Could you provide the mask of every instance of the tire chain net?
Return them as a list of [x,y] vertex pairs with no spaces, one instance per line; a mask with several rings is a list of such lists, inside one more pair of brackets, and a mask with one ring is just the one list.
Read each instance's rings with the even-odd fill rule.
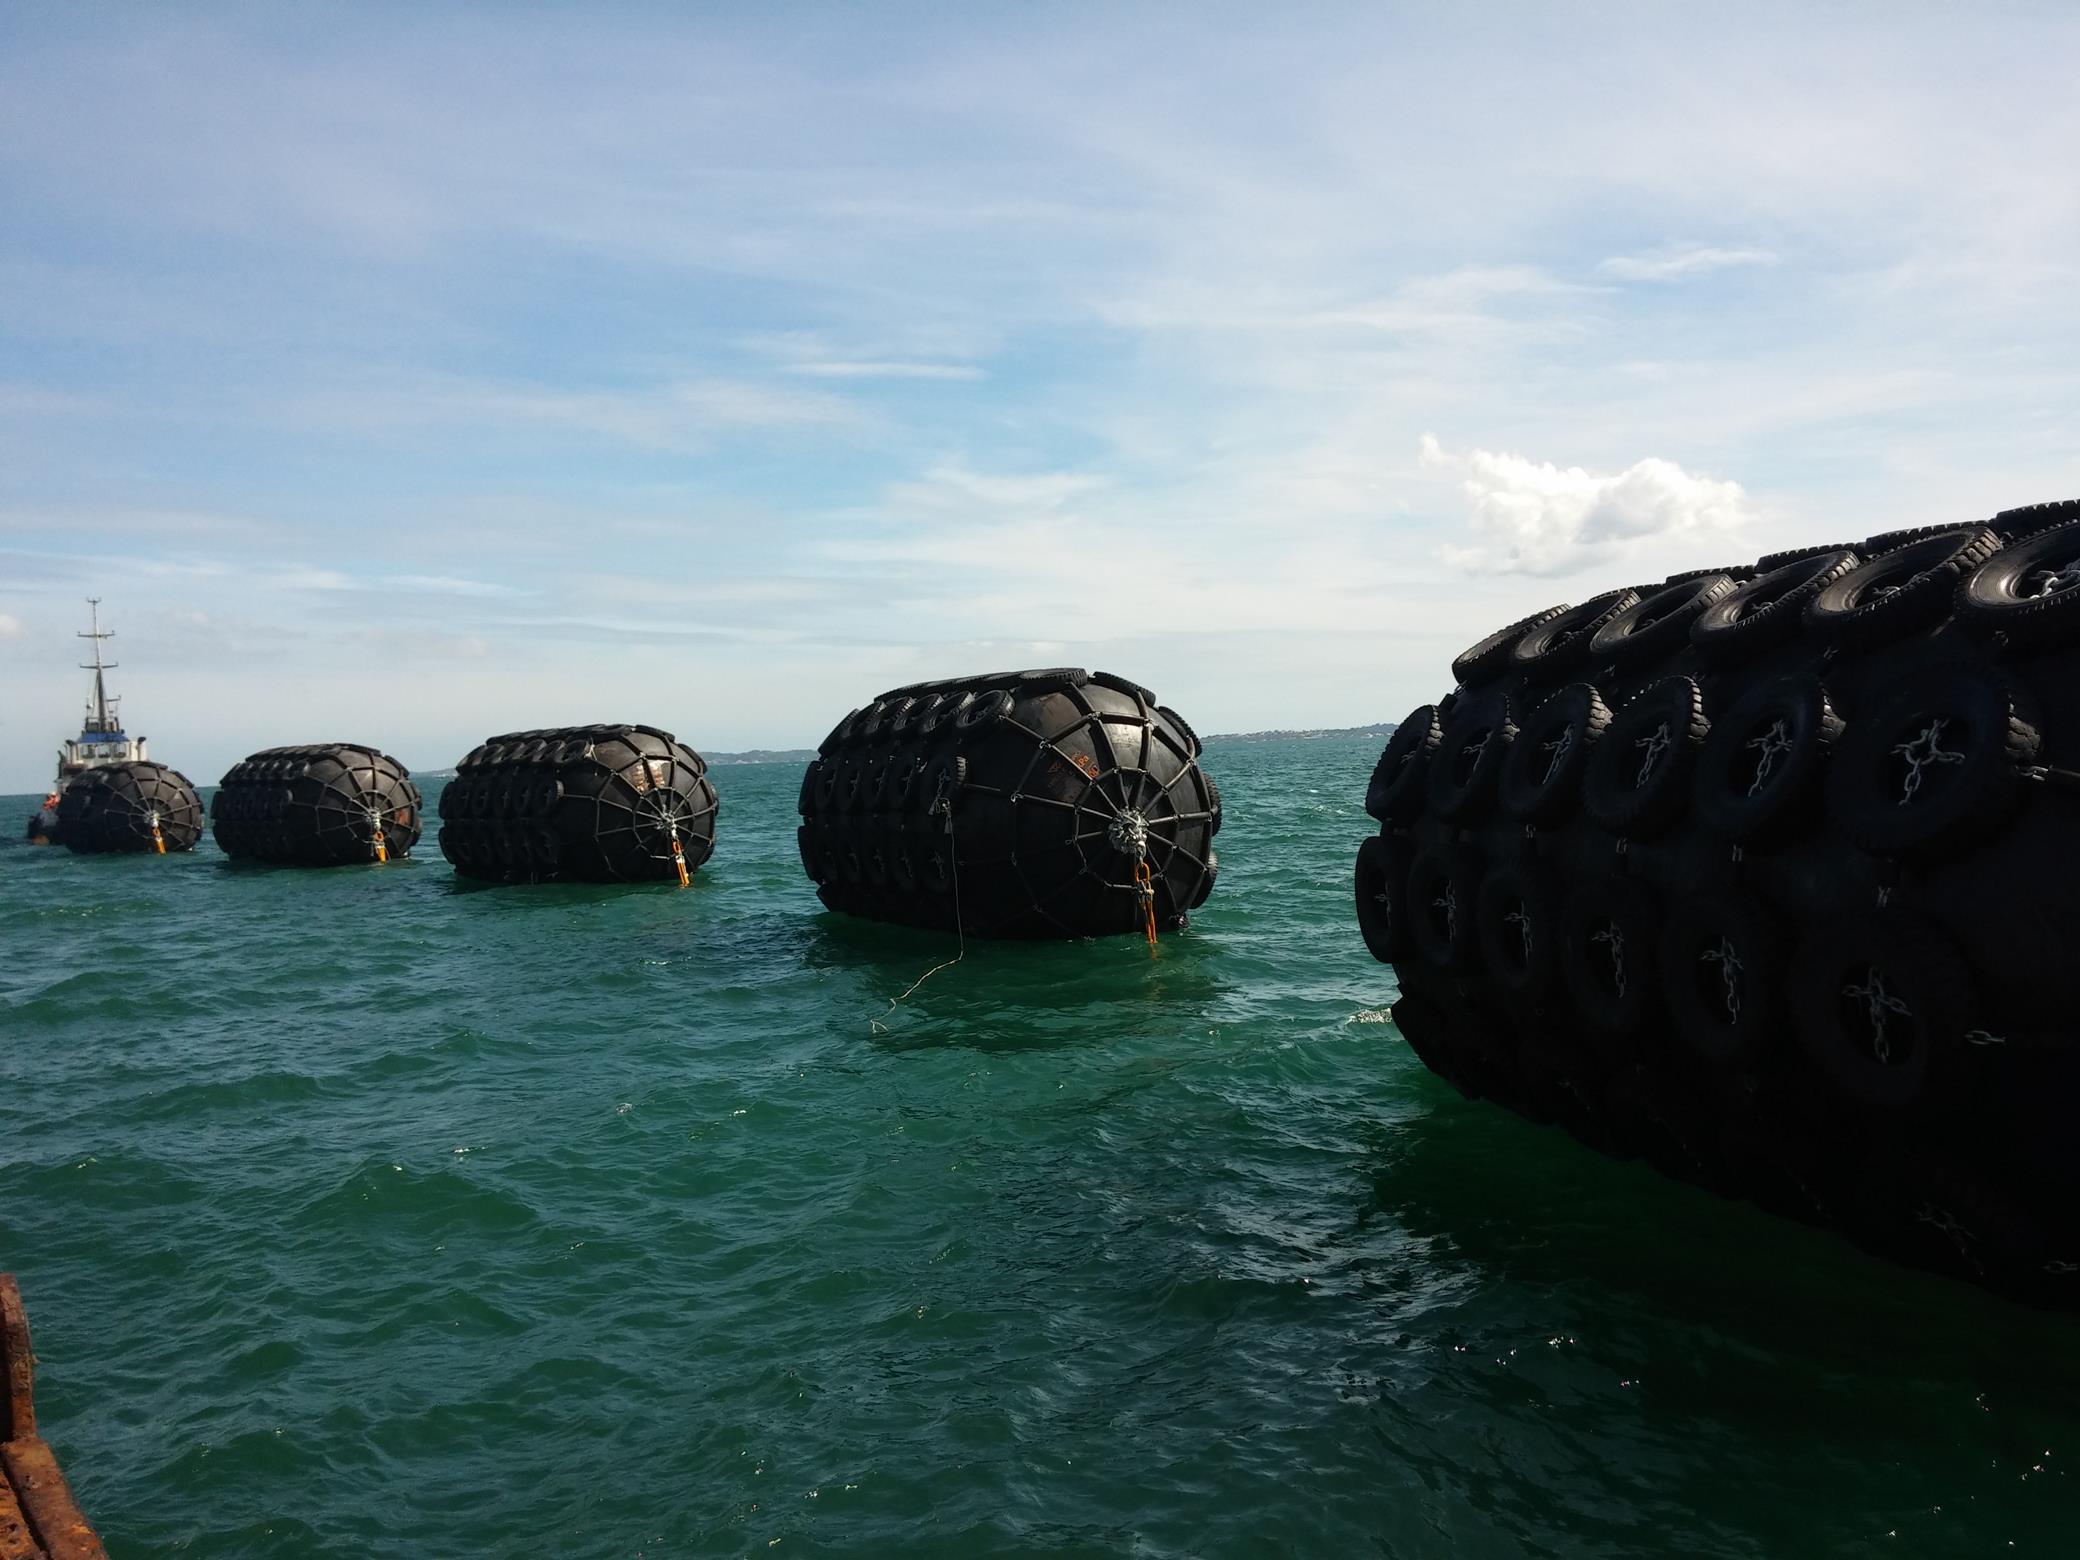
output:
[[[1399,754],[1401,784],[1375,815],[1404,869],[1438,850],[1469,865],[1411,899],[1406,879],[1376,891],[1385,927],[1417,905],[1441,936],[1397,939],[1395,1023],[1431,1069],[1469,1098],[1485,1098],[1609,1151],[1837,1230],[1882,1255],[1976,1281],[2033,1302],[2080,1310],[2080,1150],[2065,1132],[2013,1114],[2035,1089],[2052,1090],[2061,1123],[2080,1102],[2080,1036],[2044,1017],[2058,1006],[2043,953],[2011,951],[2032,925],[2026,905],[1997,932],[1974,927],[1985,901],[1950,885],[1939,869],[1980,852],[2016,857],[2002,883],[2063,887],[2080,861],[2042,859],[2080,833],[2080,762],[2060,756],[2059,735],[2080,726],[2080,631],[2024,649],[1952,609],[1848,646],[1820,631],[1810,597],[1771,638],[1716,653],[1697,636],[1642,664],[1588,662],[1558,685],[1491,657],[1437,705],[1437,720],[1480,733],[1473,741]],[[1689,764],[1680,813],[1653,838],[1624,838],[1597,825],[1579,799],[1533,822],[1498,789],[1441,817],[1408,766],[1449,766],[1454,784],[1472,788],[1486,746],[1528,728],[1545,700],[1584,682],[1617,717],[1641,693],[1673,675],[1696,681],[1707,724],[1684,736],[1668,721],[1631,738],[1607,785],[1664,784],[1663,765]],[[1942,809],[1986,758],[1982,722],[1949,705],[1908,703],[1917,666],[1956,667],[2012,691],[2050,762],[2014,764],[2012,803],[1991,826],[1915,855],[1861,848],[1837,830],[1835,769],[1863,714],[1889,699],[1918,713],[1862,735],[1872,809]],[[1770,703],[1743,737],[1725,731],[1717,770],[1695,760],[1710,728],[1752,689],[1800,688],[1820,721]],[[1581,791],[1613,755],[1571,755],[1572,727],[1540,741],[1534,773]],[[2080,549],[2014,580],[2016,595],[2039,600],[2080,589]],[[1537,908],[1522,893],[1480,894],[1487,873],[1541,873],[1553,886]],[[1931,575],[1913,575],[1859,596],[1902,614]],[[1573,892],[1615,877],[1630,896],[1583,916]],[[1535,948],[1566,980],[1494,980],[1504,966],[1530,968]],[[1708,826],[1695,799],[1711,784],[1727,798]],[[1788,797],[1768,830],[1741,825]],[[1756,592],[1764,602],[1798,587],[1779,582]]]

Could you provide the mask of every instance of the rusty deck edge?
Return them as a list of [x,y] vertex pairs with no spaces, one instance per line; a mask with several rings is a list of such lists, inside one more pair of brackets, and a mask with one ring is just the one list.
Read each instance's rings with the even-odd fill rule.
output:
[[[0,1556],[20,1555],[25,1560],[107,1560],[106,1551],[77,1504],[51,1450],[37,1432],[33,1397],[35,1359],[25,1311],[15,1279],[0,1273],[0,1371],[6,1381],[5,1418],[0,1424]],[[9,1527],[18,1520],[26,1524],[27,1535],[36,1547],[24,1548]]]

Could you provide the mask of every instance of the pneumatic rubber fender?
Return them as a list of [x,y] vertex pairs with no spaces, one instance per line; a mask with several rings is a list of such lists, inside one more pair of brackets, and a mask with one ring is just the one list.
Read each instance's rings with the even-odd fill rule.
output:
[[366,744],[332,743],[263,750],[241,761],[223,776],[209,806],[213,836],[225,855],[289,865],[328,866],[406,857],[422,835],[422,797],[408,770],[394,758]]
[[204,831],[203,811],[198,791],[184,774],[147,759],[89,769],[71,780],[60,794],[57,815],[59,841],[76,854],[115,854],[178,853],[192,850]]
[[[1180,929],[1212,892],[1220,866],[1213,842],[1223,817],[1219,789],[1200,763],[1202,743],[1189,724],[1142,685],[1111,673],[1048,668],[910,685],[887,692],[841,720],[825,738],[798,791],[803,866],[828,910],[901,924],[1003,938],[1070,938]],[[1391,906],[1377,865],[1361,862],[1357,888],[1373,936],[1392,948]],[[1426,755],[1409,733],[1405,757],[1421,777]],[[1382,783],[1383,798],[1402,768],[1398,760]]]
[[1843,1234],[1882,1254],[1959,1275],[2032,1301],[2080,1310],[2080,1145],[2067,1126],[2080,1104],[2080,1026],[2059,978],[2080,940],[2080,500],[2003,511],[1990,521],[1907,527],[1607,591],[1518,620],[1456,658],[1452,689],[1392,732],[1368,783],[1356,909],[1365,946],[1397,973],[1396,1024],[1423,1064],[1465,1094],[1562,1127],[1587,1144]]
[[714,852],[720,802],[701,755],[666,731],[647,725],[621,724],[519,731],[490,738],[467,754],[439,799],[440,849],[461,875],[492,882],[674,882],[698,869]]

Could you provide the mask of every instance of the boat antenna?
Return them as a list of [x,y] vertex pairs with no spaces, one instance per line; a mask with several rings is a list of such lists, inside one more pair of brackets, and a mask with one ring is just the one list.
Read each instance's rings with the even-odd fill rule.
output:
[[111,705],[119,704],[120,696],[111,701],[105,689],[105,671],[116,668],[120,663],[103,662],[100,642],[114,637],[113,631],[100,631],[98,625],[98,606],[100,598],[87,598],[90,605],[90,632],[75,634],[93,642],[93,661],[79,664],[95,673],[93,700],[89,707],[87,730],[104,733],[119,730]]

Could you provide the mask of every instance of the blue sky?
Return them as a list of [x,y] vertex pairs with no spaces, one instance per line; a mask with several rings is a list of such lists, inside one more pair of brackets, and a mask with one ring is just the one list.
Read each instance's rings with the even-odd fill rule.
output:
[[21,3],[0,18],[0,791],[40,788],[83,691],[72,638],[94,593],[113,622],[132,728],[201,782],[266,744],[348,737],[442,768],[489,731],[574,720],[646,719],[713,750],[805,744],[880,687],[935,674],[1069,661],[1133,674],[1209,730],[1387,720],[1443,690],[1448,656],[1510,615],[1686,567],[2080,493],[2080,13],[2067,6],[1095,6],[83,7]]

